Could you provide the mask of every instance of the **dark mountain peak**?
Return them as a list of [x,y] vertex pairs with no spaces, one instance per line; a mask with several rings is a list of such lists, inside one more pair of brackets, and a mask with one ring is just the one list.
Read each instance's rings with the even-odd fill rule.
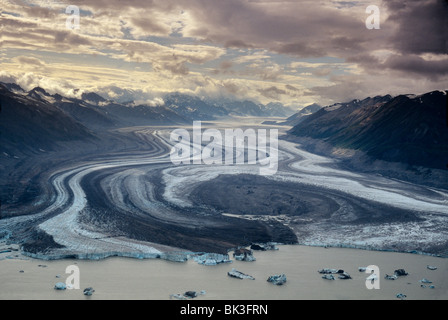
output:
[[348,102],[336,103],[330,106],[342,105],[343,106],[362,106],[380,103],[384,103],[389,101],[394,98],[390,95],[389,94],[385,95],[379,95],[372,97],[367,97],[363,99],[354,99]]
[[6,85],[2,83],[0,83],[0,91],[9,91]]
[[42,88],[40,87],[36,87],[34,88],[28,92],[28,96],[38,100],[46,100],[42,98],[44,97],[51,97],[51,95]]
[[61,101],[64,97],[61,95],[57,93],[52,96],[57,100],[55,101]]
[[25,90],[18,85],[14,83],[6,83],[0,82],[0,84],[4,89],[8,91],[12,91],[25,92]]
[[83,93],[81,97],[82,97],[82,100],[84,100],[88,102],[93,102],[97,104],[101,102],[103,102],[107,101],[106,99],[96,93],[92,92],[87,92],[89,93]]
[[322,107],[322,106],[316,103],[314,103],[312,104],[307,106],[302,109],[302,110],[305,109],[310,111],[313,112],[320,110]]
[[32,92],[41,93],[48,96],[50,95],[46,90],[38,86],[39,87],[36,87],[31,90],[30,89],[30,93]]
[[391,100],[393,97],[389,94],[382,96],[377,96],[373,99],[384,100]]
[[374,105],[383,104],[388,102],[392,100],[394,98],[390,95],[389,94],[385,95],[378,95],[372,98],[364,99],[361,103],[362,106]]
[[63,144],[70,141],[89,139],[94,137],[92,133],[84,126],[50,102],[53,99],[44,99],[41,97],[49,95],[41,88],[35,88],[26,95],[9,92],[1,92],[2,112],[0,119],[0,125],[2,133],[0,136],[0,145],[4,151],[10,154],[21,154],[24,152],[34,152],[40,148],[47,150],[55,150]]
[[415,97],[414,99],[417,99],[428,100],[446,97],[448,91],[444,91],[436,90],[437,91],[432,91]]

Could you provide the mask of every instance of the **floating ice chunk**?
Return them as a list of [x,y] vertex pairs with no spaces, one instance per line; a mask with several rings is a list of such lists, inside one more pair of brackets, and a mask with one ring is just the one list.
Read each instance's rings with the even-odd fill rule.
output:
[[322,274],[343,274],[344,272],[344,270],[340,269],[335,269],[325,268],[318,271],[318,272]]
[[267,280],[267,281],[279,286],[284,284],[287,281],[286,276],[285,274],[279,274],[281,275],[276,275],[270,276]]
[[337,277],[340,279],[344,279],[342,280],[348,279],[352,279],[350,275],[346,272],[344,272]]
[[249,275],[243,273],[239,271],[234,268],[231,268],[233,269],[229,272],[228,273],[229,276],[232,277],[240,279],[246,279],[255,280],[255,278]]
[[400,293],[396,295],[396,297],[403,300],[404,299],[407,297],[405,294]]
[[198,263],[203,265],[212,266],[223,263],[228,263],[232,262],[227,255],[212,253],[206,253],[192,258]]
[[424,279],[420,280],[421,283],[425,283],[429,284],[433,282],[425,278],[422,278]]
[[67,288],[66,284],[62,282],[59,282],[55,284],[54,289],[57,290],[66,290]]

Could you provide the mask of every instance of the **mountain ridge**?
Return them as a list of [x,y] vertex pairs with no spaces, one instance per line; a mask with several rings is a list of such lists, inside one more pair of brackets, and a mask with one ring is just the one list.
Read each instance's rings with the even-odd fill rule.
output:
[[292,135],[322,140],[335,147],[358,150],[362,151],[372,158],[392,162],[398,162],[418,166],[440,169],[445,169],[448,161],[448,128],[445,122],[446,117],[447,92],[439,91],[432,91],[418,96],[408,95],[400,95],[393,97],[389,95],[350,101],[325,107],[305,119],[289,131]]

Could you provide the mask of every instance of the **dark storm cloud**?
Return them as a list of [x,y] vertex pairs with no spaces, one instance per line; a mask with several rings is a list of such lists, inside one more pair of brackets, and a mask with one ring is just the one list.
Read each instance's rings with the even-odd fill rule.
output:
[[264,89],[258,89],[257,91],[262,95],[267,98],[275,100],[279,100],[281,95],[283,95],[287,93],[285,90],[277,88],[278,87],[272,86],[271,87]]
[[[2,4],[6,3],[1,20],[3,47],[13,49],[39,50],[46,52],[93,55],[124,61],[132,59],[140,63],[150,63],[153,72],[147,75],[156,79],[162,74],[193,91],[196,78],[210,84],[211,90],[243,94],[270,99],[288,99],[303,92],[309,96],[340,101],[353,97],[361,98],[368,94],[375,94],[383,89],[396,92],[405,88],[408,93],[425,86],[429,90],[448,85],[448,2],[444,0],[361,0],[357,1],[269,0],[61,0],[81,8],[81,30],[67,32],[65,25],[66,16],[62,8],[51,10],[34,6],[19,6],[15,0],[3,0]],[[381,15],[381,30],[367,30],[365,23],[368,16],[365,9],[370,5],[378,5]],[[306,70],[293,68],[290,61],[305,61],[300,58],[312,58]],[[209,76],[219,76],[219,81],[204,81]],[[263,54],[263,59],[252,59],[256,52]],[[345,61],[347,68],[340,67]]]
[[389,55],[382,60],[373,54],[375,50],[354,50],[353,54],[346,58],[347,62],[355,63],[369,73],[374,74],[389,72],[390,77],[405,76],[422,77],[434,82],[439,81],[448,75],[448,0],[418,0],[403,1],[393,0],[391,1],[383,1],[383,9],[387,9],[388,17],[383,24],[383,28],[387,36],[374,42],[378,49],[383,49],[389,51]]
[[313,47],[312,45],[308,45],[301,42],[297,42],[295,43],[291,43],[283,44],[274,48],[273,49],[279,53],[286,54],[291,54],[296,56],[305,57],[320,56],[324,56],[327,54],[326,49],[321,47],[319,48]]
[[254,47],[250,44],[246,43],[241,40],[228,40],[224,42],[224,47],[229,48],[239,48],[243,49],[252,48]]
[[404,1],[392,0],[394,1],[384,1],[384,5],[388,7],[390,14],[388,21],[397,25],[397,29],[394,35],[390,39],[390,43],[401,53],[420,54],[425,53],[448,54],[448,1],[444,0]]
[[227,47],[240,48],[256,48],[267,49],[279,53],[303,57],[319,57],[347,50],[351,51],[363,49],[363,44],[368,44],[371,34],[366,34],[360,38],[359,33],[365,30],[362,19],[366,16],[363,10],[340,10],[330,5],[324,5],[315,1],[251,1],[229,0],[225,1],[191,0],[185,8],[197,22],[197,26],[186,29],[188,35],[223,44]]
[[384,65],[386,67],[395,70],[404,71],[402,72],[424,75],[429,78],[436,81],[442,76],[448,75],[448,58],[441,60],[428,61],[424,59],[417,55],[395,55],[388,58]]

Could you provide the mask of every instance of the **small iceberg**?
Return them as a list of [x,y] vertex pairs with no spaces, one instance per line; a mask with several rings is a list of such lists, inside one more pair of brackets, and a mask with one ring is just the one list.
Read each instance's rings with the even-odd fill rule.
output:
[[386,273],[385,279],[390,280],[394,280],[398,279],[397,275],[387,275]]
[[397,277],[400,276],[406,276],[409,274],[403,269],[398,269],[394,271],[394,273]]
[[322,274],[343,274],[344,272],[344,270],[340,269],[335,269],[325,268],[317,271]]
[[199,296],[207,294],[205,290],[201,290],[200,292],[192,291],[188,291],[183,294],[170,294],[170,299],[173,298],[180,300],[194,299],[195,298]]
[[92,287],[90,287],[85,289],[84,288],[83,294],[87,296],[92,296],[95,291]]
[[240,249],[235,250],[233,255],[236,260],[241,261],[250,261],[248,262],[256,261],[256,259],[253,255],[253,251],[244,248],[240,248]]
[[276,275],[270,276],[267,280],[267,281],[272,283],[276,285],[282,285],[287,282],[286,275],[284,274],[279,274],[281,275]]
[[195,261],[200,264],[208,266],[212,266],[223,263],[231,263],[232,261],[230,260],[228,255],[219,254],[213,253],[208,253],[193,257],[194,261]]
[[234,268],[231,268],[233,269],[229,272],[228,273],[229,276],[232,277],[239,279],[246,279],[255,280],[255,278],[249,275],[243,273],[239,271]]
[[430,284],[433,282],[425,278],[423,278],[423,279],[419,281],[422,283]]
[[346,272],[341,273],[343,274],[339,274],[338,278],[343,280],[348,279],[352,279],[350,275]]
[[406,294],[400,293],[396,295],[396,297],[403,300],[404,299],[408,296],[404,295]]
[[260,251],[275,250],[279,250],[277,246],[276,247],[276,243],[272,242],[270,242],[263,244],[255,243],[251,245],[250,249]]
[[62,282],[59,282],[55,284],[54,289],[57,290],[66,290],[67,288],[66,284]]

